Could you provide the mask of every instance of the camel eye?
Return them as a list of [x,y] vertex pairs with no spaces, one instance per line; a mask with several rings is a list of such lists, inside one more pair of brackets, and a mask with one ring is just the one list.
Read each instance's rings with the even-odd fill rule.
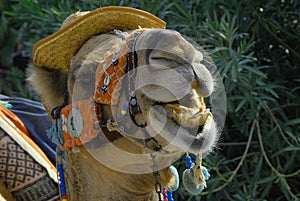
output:
[[83,66],[83,68],[82,68],[78,71],[76,80],[75,81],[79,83],[81,85],[85,87],[90,87],[94,86],[95,77],[95,73],[97,65],[89,66],[88,64],[87,66]]
[[91,81],[90,77],[85,77],[81,79],[81,83],[86,84],[90,83],[90,79]]

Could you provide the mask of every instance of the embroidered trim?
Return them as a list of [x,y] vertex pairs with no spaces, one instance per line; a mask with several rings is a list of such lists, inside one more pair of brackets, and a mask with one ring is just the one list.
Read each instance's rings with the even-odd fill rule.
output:
[[122,36],[122,42],[112,47],[111,51],[105,52],[105,58],[104,62],[100,63],[99,64],[96,71],[96,86],[94,96],[95,101],[102,104],[115,105],[118,103],[119,91],[121,87],[121,81],[127,69],[126,69],[128,62],[128,54],[134,51],[134,43],[136,39],[145,29],[139,29],[128,35],[124,34]]
[[76,102],[68,105],[61,110],[62,131],[62,135],[64,140],[63,146],[60,150],[69,149],[75,146],[80,146],[87,142],[91,141],[93,139],[101,132],[100,122],[101,116],[102,118],[101,110],[98,110],[99,103],[98,105],[91,97],[89,100],[85,100]]

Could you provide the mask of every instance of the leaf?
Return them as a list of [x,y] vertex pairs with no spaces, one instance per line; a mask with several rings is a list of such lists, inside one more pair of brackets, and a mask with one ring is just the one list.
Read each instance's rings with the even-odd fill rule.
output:
[[255,171],[254,178],[259,178],[260,174],[261,175],[263,160],[263,156],[261,155],[256,166]]
[[261,184],[268,183],[272,183],[272,181],[273,181],[278,178],[276,177],[278,176],[274,175],[272,176],[271,176],[258,180],[256,183],[260,185]]
[[285,129],[285,133],[292,139],[293,139],[293,140],[295,143],[300,142],[300,138],[297,139],[297,136],[293,133],[287,129]]
[[243,68],[259,76],[263,78],[267,78],[267,75],[261,71],[257,69],[256,68],[256,67],[251,66],[243,65]]
[[288,126],[296,125],[300,126],[300,118],[295,119],[291,120],[290,120],[284,123],[287,127]]
[[291,147],[286,147],[282,149],[281,149],[275,153],[271,156],[273,158],[278,156],[286,152],[296,152],[300,151],[300,147],[295,147],[297,146],[293,147],[289,146]]
[[237,106],[235,110],[235,112],[238,112],[248,101],[248,100],[244,98],[241,102],[240,100],[240,102]]

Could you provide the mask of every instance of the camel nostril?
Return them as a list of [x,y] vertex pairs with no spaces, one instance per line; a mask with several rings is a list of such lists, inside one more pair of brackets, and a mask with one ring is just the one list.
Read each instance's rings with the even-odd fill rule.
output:
[[214,87],[213,77],[206,67],[202,64],[198,63],[194,63],[192,66],[197,82],[198,85],[197,90],[200,96],[205,97],[207,97],[211,95],[213,91]]
[[199,94],[203,97],[207,97],[211,95],[213,91],[213,87],[212,83],[209,82],[205,80],[204,81],[200,81]]

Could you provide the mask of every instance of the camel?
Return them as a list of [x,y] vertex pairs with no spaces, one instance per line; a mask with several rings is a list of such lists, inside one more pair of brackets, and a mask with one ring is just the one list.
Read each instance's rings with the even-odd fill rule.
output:
[[57,167],[61,186],[61,200],[71,200],[126,201],[130,200],[147,201],[162,200],[163,188],[174,190],[178,185],[178,176],[172,164],[185,153],[195,154],[197,158],[192,165],[198,165],[194,173],[204,183],[203,174],[200,169],[201,155],[210,152],[218,139],[218,131],[212,114],[205,104],[204,99],[212,94],[214,89],[214,79],[207,67],[212,61],[203,49],[197,49],[176,31],[165,29],[166,23],[145,11],[123,7],[104,7],[88,12],[77,12],[66,19],[59,31],[36,43],[33,50],[33,66],[31,67],[29,80],[39,94],[44,105],[53,121],[53,126],[48,136],[58,145]]

